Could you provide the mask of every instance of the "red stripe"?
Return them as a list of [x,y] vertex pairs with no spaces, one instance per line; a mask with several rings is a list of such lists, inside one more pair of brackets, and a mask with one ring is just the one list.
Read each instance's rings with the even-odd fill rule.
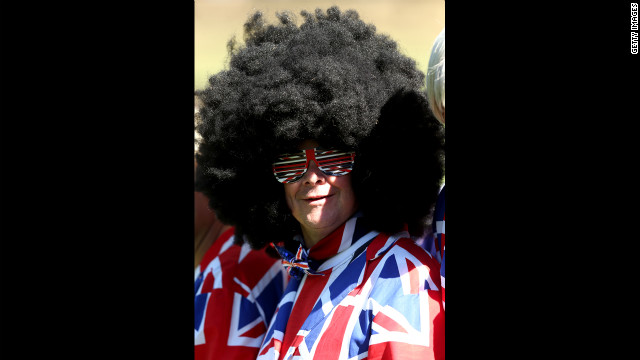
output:
[[366,257],[367,261],[368,261],[374,258],[376,254],[386,243],[390,236],[382,234],[378,234],[367,248],[366,253]]
[[291,168],[306,168],[306,165],[304,161],[303,162],[297,163],[288,164],[276,165],[273,166],[274,170],[279,171],[285,171],[290,169]]
[[296,337],[294,341],[291,346],[296,348],[292,356],[300,356],[299,345],[301,344],[305,337],[303,336],[296,336]]
[[266,332],[266,328],[263,322],[260,322],[255,326],[241,335],[239,336],[253,338],[258,338],[259,336],[263,336]]
[[[234,281],[232,286],[231,287],[232,290],[240,294],[245,298],[249,296],[249,292],[239,284],[235,281]],[[245,285],[247,285],[246,283]]]
[[339,306],[334,310],[334,314],[331,321],[330,331],[325,331],[319,340],[314,357],[315,359],[330,360],[339,358],[341,348],[349,319],[351,316],[354,309],[353,304],[348,306]]
[[206,276],[202,286],[201,293],[203,293],[212,292],[213,290],[214,279],[213,272],[209,272]]
[[290,314],[288,322],[284,333],[284,337],[282,343],[282,348],[284,351],[280,353],[280,359],[283,359],[286,352],[293,343],[296,337],[298,332],[306,319],[309,315],[316,301],[325,287],[330,277],[331,269],[330,269],[324,274],[328,276],[307,276],[304,284]]
[[399,324],[392,318],[388,316],[381,311],[374,317],[373,322],[379,325],[388,331],[408,333],[405,328],[404,328]]
[[433,354],[428,347],[404,343],[392,342],[387,342],[383,343],[370,345],[368,349],[368,360],[389,360],[393,359],[414,360],[430,360],[434,359]]
[[341,244],[344,230],[345,226],[345,222],[342,225],[326,237],[322,239],[312,247],[309,251],[309,258],[316,260],[322,260],[327,259],[337,254]]
[[282,260],[284,266],[295,267],[301,268],[306,270],[310,269],[309,268],[308,264],[302,263],[292,263],[288,261],[284,260]]
[[[219,252],[226,241],[233,235],[234,235],[235,229],[233,226],[222,233],[215,241],[203,257],[201,263],[201,271],[204,271],[208,265],[214,258],[218,256]],[[233,247],[230,249],[228,250],[233,250]]]
[[264,348],[263,351],[258,355],[264,355],[272,348],[274,348],[276,352],[280,352],[281,346],[281,341],[273,337],[272,337],[270,343],[269,341],[269,345]]
[[424,264],[428,267],[429,275],[432,280],[437,287],[440,288],[440,265],[435,258],[430,257],[427,253],[412,240],[407,238],[402,238],[397,241],[396,244],[410,253],[418,259],[420,263]]
[[444,317],[445,313],[442,302],[439,300],[444,298],[440,295],[444,296],[443,292],[430,290],[427,290],[429,297],[428,301],[431,331],[430,332],[431,337],[429,343],[433,350],[435,360],[436,359],[445,359],[445,319]]

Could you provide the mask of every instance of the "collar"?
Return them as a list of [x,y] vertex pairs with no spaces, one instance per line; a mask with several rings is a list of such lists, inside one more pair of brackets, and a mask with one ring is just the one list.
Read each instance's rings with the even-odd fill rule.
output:
[[271,246],[275,248],[283,259],[282,262],[290,275],[299,279],[305,274],[314,275],[324,275],[323,272],[351,258],[358,249],[363,249],[379,233],[374,231],[370,231],[360,219],[362,215],[358,212],[349,219],[330,234],[309,249],[305,248],[303,238],[299,235],[293,238],[299,242],[299,246],[295,254],[284,248],[271,243]]

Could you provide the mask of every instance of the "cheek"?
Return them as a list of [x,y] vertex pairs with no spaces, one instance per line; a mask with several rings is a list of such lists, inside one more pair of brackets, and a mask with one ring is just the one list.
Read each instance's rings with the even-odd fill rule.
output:
[[293,204],[294,206],[293,200],[295,199],[295,195],[297,190],[296,182],[291,184],[283,184],[286,202],[290,210],[293,210]]
[[197,232],[204,231],[210,227],[212,223],[216,220],[215,214],[209,209],[208,204],[208,198],[203,194],[199,192],[194,192],[194,225]]
[[333,185],[339,188],[341,193],[341,198],[343,202],[343,206],[350,209],[356,207],[356,203],[355,194],[352,187],[351,182],[351,174],[343,176],[336,177]]

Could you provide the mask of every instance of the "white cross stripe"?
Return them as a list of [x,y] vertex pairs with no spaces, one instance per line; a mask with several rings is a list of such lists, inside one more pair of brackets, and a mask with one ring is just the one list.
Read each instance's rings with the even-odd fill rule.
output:
[[238,263],[241,263],[247,255],[251,252],[251,248],[249,244],[248,243],[244,243],[241,247],[241,249],[240,254],[238,259]]
[[219,250],[218,256],[219,256],[232,246],[235,237],[233,234],[222,246],[220,252]]
[[437,233],[444,234],[445,232],[445,221],[443,220],[441,221],[436,221],[436,231]]
[[351,246],[351,242],[355,228],[356,223],[358,218],[352,218],[345,223],[345,227],[338,252],[339,253],[345,250]]
[[242,298],[242,294],[234,293],[234,298],[233,302],[231,324],[227,344],[230,346],[243,346],[259,348],[262,342],[264,334],[262,334],[256,338],[252,338],[240,335],[252,328],[259,323],[263,321],[262,318],[257,318],[253,321],[242,328],[238,330],[240,306]]

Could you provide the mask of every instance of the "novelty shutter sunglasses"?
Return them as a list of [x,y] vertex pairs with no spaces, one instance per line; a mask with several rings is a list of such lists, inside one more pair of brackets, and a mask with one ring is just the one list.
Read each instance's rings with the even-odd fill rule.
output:
[[292,183],[301,179],[308,170],[310,162],[314,161],[319,169],[325,174],[329,176],[342,176],[351,172],[354,164],[355,152],[348,152],[337,150],[326,150],[317,148],[302,150],[300,153],[280,155],[273,164],[273,172],[277,180],[282,183]]

